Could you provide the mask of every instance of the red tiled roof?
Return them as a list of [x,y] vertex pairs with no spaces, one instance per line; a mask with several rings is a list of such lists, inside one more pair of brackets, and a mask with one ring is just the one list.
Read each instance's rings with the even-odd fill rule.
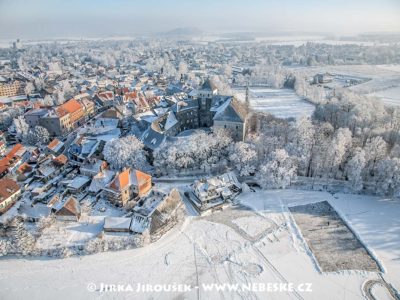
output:
[[17,183],[13,180],[6,178],[4,179],[0,179],[0,201],[2,201],[8,198],[15,193],[20,190],[20,188]]
[[65,165],[67,163],[68,159],[64,154],[62,154],[60,155],[55,158],[54,159],[53,161],[57,164],[61,165]]
[[57,139],[55,139],[53,140],[49,143],[47,147],[52,150],[61,142]]
[[69,113],[73,113],[77,111],[82,108],[81,104],[76,100],[74,99],[72,99],[68,101],[61,105],[62,109]]

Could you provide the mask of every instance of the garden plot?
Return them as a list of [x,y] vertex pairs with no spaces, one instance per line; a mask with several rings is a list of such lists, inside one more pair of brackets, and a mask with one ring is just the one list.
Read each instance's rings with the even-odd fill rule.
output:
[[378,265],[354,234],[327,201],[291,207],[289,209],[304,238],[323,272],[333,272],[347,270],[360,270],[376,272],[381,271]]

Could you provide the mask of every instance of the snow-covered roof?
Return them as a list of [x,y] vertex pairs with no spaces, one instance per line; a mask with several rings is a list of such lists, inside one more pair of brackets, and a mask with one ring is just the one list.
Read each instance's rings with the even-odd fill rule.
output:
[[66,187],[74,189],[79,189],[89,182],[90,180],[90,178],[86,176],[80,175],[76,177],[68,184],[68,186]]
[[88,189],[89,192],[93,192],[96,193],[107,186],[111,181],[113,178],[115,174],[115,172],[108,170],[104,170],[93,177],[93,179]]
[[105,231],[110,230],[129,230],[131,225],[131,218],[117,217],[105,217],[104,226],[105,227],[103,227]]
[[164,129],[167,130],[171,129],[174,126],[178,123],[178,121],[175,115],[171,110],[168,114],[168,115],[165,125]]
[[245,113],[244,109],[240,106],[240,104],[235,102],[233,98],[229,99],[231,100],[228,100],[223,104],[216,110],[216,113],[213,119],[215,121],[220,121],[239,122],[244,122],[245,118]]

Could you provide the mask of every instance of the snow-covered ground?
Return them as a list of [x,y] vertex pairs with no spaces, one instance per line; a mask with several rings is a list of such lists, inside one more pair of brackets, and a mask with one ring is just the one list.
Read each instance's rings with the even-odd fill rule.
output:
[[[250,209],[241,206],[233,207],[218,213],[201,217],[188,217],[184,223],[177,226],[157,242],[144,248],[115,252],[102,253],[89,256],[53,260],[45,258],[30,259],[4,258],[0,260],[0,299],[42,299],[45,294],[46,298],[69,299],[265,299],[341,299],[363,299],[362,285],[366,280],[379,278],[377,273],[349,271],[337,273],[322,274],[318,272],[313,259],[302,240],[287,208],[289,206],[327,200],[349,224],[363,242],[378,259],[385,269],[384,278],[400,290],[400,202],[382,198],[356,195],[337,194],[333,195],[323,192],[293,190],[251,191],[241,195],[239,201]],[[100,292],[101,284],[125,284],[123,289],[129,290],[126,285],[136,288],[138,283],[149,284],[189,284],[201,288],[185,292]],[[260,292],[254,290],[263,284],[292,282],[295,288],[302,283],[311,283],[312,292]],[[226,283],[253,284],[252,291],[205,291],[203,285],[209,283],[221,284]],[[386,291],[377,286],[372,288],[372,294],[387,295]],[[258,233],[264,229],[264,235]]]
[[371,79],[363,83],[352,86],[349,88],[352,90],[359,93],[377,97],[382,99],[385,104],[399,106],[400,104],[400,65],[395,65],[391,64],[389,65],[348,65],[328,66],[306,67],[295,67],[291,69],[295,69],[300,70],[310,76],[310,77],[318,73],[323,73],[327,72],[335,74],[361,78]]
[[[316,107],[297,96],[293,90],[287,89],[282,89],[262,88],[254,87],[250,89],[250,106],[257,111],[268,112],[277,117],[284,118],[290,118],[288,117],[298,118],[304,115],[310,116]],[[245,100],[245,90],[235,90],[237,91],[236,95],[241,101]]]

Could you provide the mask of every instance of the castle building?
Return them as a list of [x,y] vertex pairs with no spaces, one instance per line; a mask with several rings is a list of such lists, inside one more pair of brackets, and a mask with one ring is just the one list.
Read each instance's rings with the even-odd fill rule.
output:
[[235,141],[243,141],[245,137],[246,127],[246,111],[244,105],[231,96],[218,95],[218,90],[210,80],[206,80],[195,97],[188,99],[180,100],[173,104],[167,112],[152,122],[150,127],[144,132],[141,138],[147,148],[153,150],[160,146],[168,136],[175,136],[181,132],[186,130],[200,128],[208,128],[212,127],[217,128],[226,129],[230,131]]

